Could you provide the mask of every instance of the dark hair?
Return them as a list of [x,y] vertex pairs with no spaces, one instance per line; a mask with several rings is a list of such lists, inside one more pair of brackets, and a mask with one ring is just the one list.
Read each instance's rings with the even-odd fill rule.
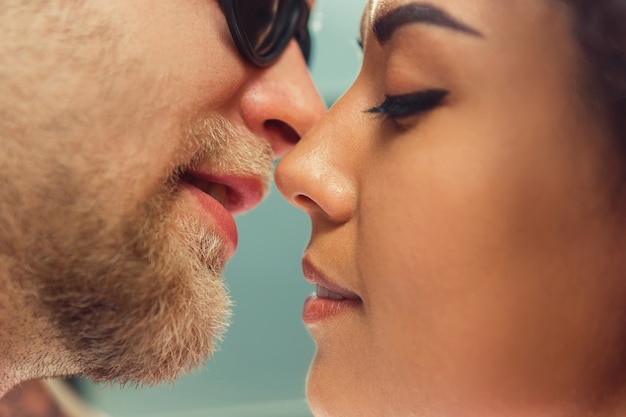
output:
[[592,93],[595,97],[608,112],[616,134],[621,146],[626,149],[626,0],[568,0],[576,12],[575,34],[580,44],[585,58],[588,78],[591,82]]

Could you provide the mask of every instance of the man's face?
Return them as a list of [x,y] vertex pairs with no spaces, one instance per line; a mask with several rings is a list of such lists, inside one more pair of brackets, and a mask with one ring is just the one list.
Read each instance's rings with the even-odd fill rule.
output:
[[228,319],[228,298],[220,277],[224,264],[236,249],[237,235],[232,215],[253,208],[266,193],[273,158],[284,153],[325,110],[296,43],[292,41],[275,65],[262,69],[250,65],[238,55],[218,1],[89,0],[73,2],[9,0],[0,5],[0,154],[0,228],[0,258],[15,285],[14,307],[46,322],[46,336],[59,339],[68,357],[61,370],[80,372],[100,381],[114,379],[149,383],[171,378],[201,363],[210,354]]

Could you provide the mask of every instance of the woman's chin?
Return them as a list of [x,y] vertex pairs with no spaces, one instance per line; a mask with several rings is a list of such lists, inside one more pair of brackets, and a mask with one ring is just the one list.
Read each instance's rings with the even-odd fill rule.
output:
[[321,359],[318,351],[312,363],[307,377],[306,392],[307,401],[312,412],[315,417],[364,417],[377,415],[375,410],[365,405],[367,401],[366,389],[364,381],[359,381],[354,369],[349,366],[342,367],[332,366]]

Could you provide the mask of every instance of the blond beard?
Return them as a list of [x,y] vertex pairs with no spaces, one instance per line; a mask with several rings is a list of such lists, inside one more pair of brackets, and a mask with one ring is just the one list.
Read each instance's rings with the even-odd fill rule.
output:
[[[224,174],[269,178],[273,157],[268,142],[251,137],[248,131],[235,131],[227,122],[211,114],[196,114],[194,120],[180,121],[181,112],[159,94],[167,79],[154,78],[139,56],[127,55],[128,33],[87,1],[9,0],[0,4],[0,209],[0,396],[10,385],[29,378],[65,375],[83,375],[98,381],[114,381],[147,384],[170,380],[202,363],[210,356],[229,322],[229,300],[221,276],[224,263],[221,240],[187,210],[180,198],[178,179],[184,170],[200,163]],[[99,157],[100,145],[127,132],[129,126],[162,126],[153,121],[164,116],[174,123],[185,124],[176,132],[156,132],[179,142],[167,166],[145,166],[146,162],[113,153]],[[153,182],[137,193],[118,191],[119,180],[137,177],[144,173]],[[106,211],[117,197],[120,201],[116,215]],[[148,132],[145,137],[129,138],[137,143],[151,140]],[[132,82],[122,75],[133,75]]]
[[[66,351],[59,353],[63,368],[98,381],[111,381],[147,384],[171,380],[203,363],[212,354],[228,323],[230,302],[221,275],[225,263],[222,240],[188,212],[180,197],[178,179],[184,170],[202,162],[219,170],[245,176],[263,176],[268,182],[272,164],[272,154],[268,143],[236,131],[220,117],[209,117],[192,123],[174,161],[189,160],[188,164],[175,167],[155,187],[149,197],[121,219],[108,219],[105,213],[97,212],[98,202],[86,200],[77,190],[85,189],[84,179],[57,161],[52,162],[45,200],[38,201],[19,194],[31,192],[8,185],[0,195],[0,204],[5,208],[18,201],[30,201],[31,206],[9,211],[24,217],[11,220],[0,210],[0,224],[21,234],[5,237],[0,244],[0,254],[14,259],[9,273],[15,300],[24,300],[23,305],[14,307],[21,313],[47,324],[43,334],[23,336],[40,341],[48,338],[62,345]],[[197,149],[190,161],[189,149]],[[50,370],[55,375],[64,370]],[[114,183],[99,186],[115,187]]]

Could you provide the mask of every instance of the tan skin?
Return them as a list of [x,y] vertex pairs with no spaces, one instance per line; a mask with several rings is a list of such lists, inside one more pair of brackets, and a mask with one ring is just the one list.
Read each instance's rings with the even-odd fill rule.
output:
[[[316,417],[382,416],[619,415],[626,405],[623,397],[625,330],[626,273],[624,208],[621,187],[623,165],[601,110],[591,111],[581,81],[581,55],[572,35],[572,15],[563,3],[542,0],[496,1],[434,0],[427,2],[471,31],[433,23],[415,22],[398,25],[384,41],[374,36],[373,25],[410,0],[372,0],[363,12],[364,59],[358,79],[315,128],[280,162],[275,177],[280,190],[289,201],[310,215],[313,235],[303,257],[335,285],[359,297],[359,304],[327,319],[308,324],[318,349],[308,376],[307,397]],[[393,96],[437,89],[446,91],[445,97],[426,110],[395,114],[366,112]]]
[[[267,190],[273,158],[283,155],[323,114],[325,107],[294,39],[273,66],[261,68],[249,64],[237,51],[218,1],[91,0],[80,2],[64,2],[8,0],[0,6],[0,80],[0,175],[3,185],[0,194],[0,352],[0,397],[24,381],[48,377],[78,375],[100,380],[151,384],[170,380],[204,362],[211,354],[228,318],[228,298],[220,276],[224,265],[232,255],[237,240],[221,226],[236,214],[254,207]],[[223,195],[232,178],[253,184],[241,193],[253,194],[246,204],[233,209]],[[213,194],[175,173],[180,166],[220,177],[216,181],[206,180]]]

